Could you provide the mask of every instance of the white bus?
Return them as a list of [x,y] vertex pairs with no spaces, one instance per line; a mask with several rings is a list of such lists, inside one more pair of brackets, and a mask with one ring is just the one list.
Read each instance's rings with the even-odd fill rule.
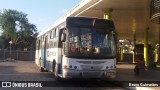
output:
[[116,75],[116,59],[115,28],[113,22],[110,20],[94,18],[84,17],[67,17],[65,21],[65,22],[62,23],[40,35],[37,37],[36,48],[36,54],[35,61],[38,66],[39,66],[41,71],[45,70],[49,71],[54,72],[55,77],[57,80],[61,78],[114,78]]

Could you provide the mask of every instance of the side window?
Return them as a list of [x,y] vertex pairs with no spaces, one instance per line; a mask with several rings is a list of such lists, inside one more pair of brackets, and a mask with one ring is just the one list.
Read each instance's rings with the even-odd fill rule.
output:
[[38,40],[37,44],[37,48],[39,51],[41,47],[41,43],[40,40]]
[[52,39],[56,37],[56,28],[54,31],[53,29],[50,33],[50,38]]
[[36,43],[36,50],[39,50],[39,40],[37,40]]
[[40,46],[42,49],[43,45],[43,36],[41,36]]
[[56,37],[58,37],[58,29],[57,27],[55,31]]
[[[56,35],[59,36],[57,34],[58,28],[56,29],[52,29],[54,30],[50,31],[50,39],[52,39],[48,41],[49,46],[48,47],[48,48],[53,48],[57,47],[57,43],[58,41]],[[47,48],[47,47],[46,47],[46,48]]]
[[42,43],[44,40],[44,36],[42,36]]
[[45,48],[48,49],[49,48],[48,41],[48,36],[45,36]]
[[51,40],[54,36],[53,34],[54,32],[55,31],[51,31],[50,34],[50,35]]
[[50,34],[50,39],[54,38],[53,37],[52,32],[54,31],[51,31]]

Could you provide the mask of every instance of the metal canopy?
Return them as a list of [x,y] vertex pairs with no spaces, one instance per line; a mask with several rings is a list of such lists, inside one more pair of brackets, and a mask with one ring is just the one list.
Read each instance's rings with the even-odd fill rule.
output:
[[159,37],[159,35],[158,24],[154,23],[151,22],[150,17],[150,4],[151,0],[82,0],[78,5],[73,8],[64,15],[56,22],[46,30],[45,31],[40,33],[40,35],[52,29],[64,21],[65,21],[66,17],[71,16],[85,16],[102,18],[104,17],[104,13],[107,8],[114,10],[112,12],[112,20],[114,21],[117,35],[118,35],[118,39],[132,39],[133,41],[134,31],[136,34],[136,40],[140,40],[143,41],[144,39],[144,31],[146,27],[148,27],[150,28],[148,32],[149,32],[149,40],[154,41],[158,41]]
[[[107,8],[113,9],[112,14],[112,19],[114,22],[116,27],[116,31],[118,35],[118,39],[133,39],[133,34],[135,30],[136,33],[136,39],[138,40],[142,40],[142,42],[144,37],[143,34],[146,27],[150,27],[149,32],[149,40],[156,41],[158,41],[158,35],[159,31],[158,28],[158,24],[152,23],[150,20],[150,4],[151,0],[93,0],[85,6],[85,8],[81,8],[81,10],[77,11],[75,15],[82,16],[87,16],[94,17],[103,18],[104,12]],[[96,1],[96,2],[94,2],[95,6],[94,4],[93,6],[93,1]],[[96,3],[97,1],[99,3]],[[86,6],[89,5],[91,6]],[[78,13],[80,14],[77,14]]]

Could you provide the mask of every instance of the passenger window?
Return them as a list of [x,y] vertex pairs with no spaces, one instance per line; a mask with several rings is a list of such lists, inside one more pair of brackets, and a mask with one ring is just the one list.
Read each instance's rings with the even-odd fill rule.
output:
[[37,46],[39,51],[41,47],[41,43],[39,39],[37,43],[38,45]]
[[51,39],[55,37],[55,30],[53,30],[52,32],[51,30],[50,37]]
[[53,38],[53,34],[52,33],[53,31],[51,31],[50,34],[50,39],[52,39]]
[[55,31],[56,37],[58,37],[58,29],[57,27]]

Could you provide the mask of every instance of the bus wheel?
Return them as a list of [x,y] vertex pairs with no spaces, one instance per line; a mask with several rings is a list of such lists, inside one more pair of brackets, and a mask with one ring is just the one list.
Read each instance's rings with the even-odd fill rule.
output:
[[59,76],[58,76],[54,79],[57,81],[62,81],[62,78]]
[[55,75],[55,71],[56,63],[54,59],[53,61],[53,66],[52,64],[53,68],[52,71],[53,71]]
[[53,70],[54,76],[56,81],[61,81],[61,77],[58,76],[58,73],[57,70],[58,72],[57,67],[56,65],[57,65],[55,60],[53,60]]
[[42,72],[46,72],[45,71],[43,67],[40,67],[40,71]]

